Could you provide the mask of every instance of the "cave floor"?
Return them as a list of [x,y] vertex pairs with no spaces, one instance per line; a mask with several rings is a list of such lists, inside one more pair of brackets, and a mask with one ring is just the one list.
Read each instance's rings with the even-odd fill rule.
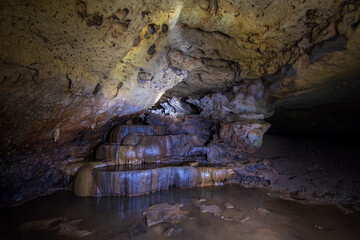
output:
[[[1,239],[77,239],[81,237],[85,239],[163,239],[169,237],[175,239],[334,239],[357,239],[360,234],[360,216],[357,212],[346,215],[339,209],[334,206],[316,205],[306,205],[293,201],[284,200],[270,193],[256,189],[245,189],[233,183],[222,187],[208,187],[178,190],[174,188],[168,190],[137,197],[116,197],[86,198],[78,197],[67,191],[60,191],[48,196],[43,196],[16,207],[0,209],[0,217],[1,225],[0,229]],[[148,227],[142,213],[146,211],[149,206],[165,202],[171,204],[180,203],[184,205],[181,209],[186,216],[185,220],[171,223],[165,222]]]
[[320,203],[334,204],[341,208],[346,207],[350,207],[358,211],[360,210],[360,161],[360,153],[356,144],[352,145],[308,139],[284,137],[275,135],[265,134],[262,148],[256,152],[254,162],[266,162],[270,168],[264,171],[260,169],[257,174],[261,175],[270,180],[269,190],[278,191],[283,192],[283,197],[295,200]]

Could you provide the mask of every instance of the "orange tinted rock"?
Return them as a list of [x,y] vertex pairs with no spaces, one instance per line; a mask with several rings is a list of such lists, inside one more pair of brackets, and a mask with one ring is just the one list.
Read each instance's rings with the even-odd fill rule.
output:
[[125,136],[126,136],[131,133],[143,133],[147,135],[166,135],[167,131],[166,127],[162,126],[144,125],[118,125],[111,131],[110,138],[110,142],[115,143],[121,143]]
[[[97,159],[109,160],[117,163],[118,164],[135,164],[155,162],[160,161],[167,157],[176,156],[196,156],[206,151],[202,147],[206,141],[196,136],[188,135],[179,135],[157,136],[147,136],[129,135],[124,140],[130,146],[125,146],[113,143],[100,145],[97,150],[96,155]],[[138,141],[137,145],[133,146],[128,143],[135,142]]]
[[262,121],[257,121],[253,120],[251,121],[246,121],[229,123],[225,123],[221,124],[219,132],[219,139],[225,142],[230,144],[232,146],[237,148],[237,150],[246,150],[251,151],[254,147],[257,148],[261,147],[263,134],[270,128],[270,124],[266,122]]
[[168,189],[170,187],[174,186],[181,189],[186,188],[190,188],[198,186],[218,186],[224,184],[231,176],[234,172],[232,169],[223,167],[203,167],[181,166],[171,166],[159,167],[156,165],[144,165],[142,166],[127,167],[123,166],[114,166],[102,168],[92,168],[92,166],[82,168],[75,177],[74,186],[74,193],[79,196],[135,196]]

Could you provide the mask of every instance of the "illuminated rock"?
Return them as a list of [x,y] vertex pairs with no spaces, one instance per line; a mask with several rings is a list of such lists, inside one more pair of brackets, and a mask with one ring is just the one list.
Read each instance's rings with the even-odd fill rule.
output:
[[147,123],[154,125],[162,125],[167,126],[169,134],[176,135],[178,134],[195,135],[195,134],[204,139],[208,140],[211,136],[211,129],[214,124],[210,119],[200,117],[199,115],[186,115],[179,117],[168,116],[150,113],[146,118]]
[[[145,217],[147,226],[149,227],[163,222],[168,222],[172,224],[183,222],[190,219],[186,216],[188,212],[180,210],[182,209],[180,208],[184,205],[179,203],[172,205],[171,205],[167,203],[163,203],[161,204],[156,204],[149,207],[143,214]],[[173,230],[174,232],[174,228],[172,230],[169,235],[170,235]]]
[[167,157],[176,156],[183,156],[181,157],[198,155],[205,151],[202,147],[206,141],[194,135],[178,135],[154,136],[130,134],[125,137],[124,140],[127,145],[125,146],[113,143],[103,144],[98,147],[96,154],[97,159],[103,159],[112,161],[118,164],[136,164],[145,163],[160,162]]
[[229,123],[222,123],[219,130],[219,139],[227,143],[236,148],[237,151],[242,151],[248,148],[250,152],[253,148],[257,148],[261,147],[262,143],[262,139],[265,132],[270,128],[270,124],[264,121],[259,121],[254,120],[250,121],[244,121]]
[[135,196],[168,189],[170,187],[174,186],[181,189],[186,188],[209,186],[217,186],[225,184],[234,172],[231,168],[219,167],[204,167],[182,166],[167,166],[151,165],[129,166],[118,166],[120,165],[102,168],[91,168],[92,166],[81,168],[75,177],[73,188],[74,193],[79,196]]
[[213,215],[213,216],[217,217],[221,217],[222,212],[219,206],[217,205],[200,205],[199,207],[201,212],[204,213],[212,213]]
[[115,143],[122,143],[123,140],[126,135],[133,133],[144,133],[144,134],[153,136],[156,135],[166,135],[167,133],[167,128],[163,126],[145,125],[118,125],[111,131],[110,138],[110,142]]

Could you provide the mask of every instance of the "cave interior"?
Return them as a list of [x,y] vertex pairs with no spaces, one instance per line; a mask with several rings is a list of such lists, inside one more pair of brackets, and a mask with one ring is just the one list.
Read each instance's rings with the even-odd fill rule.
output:
[[266,239],[358,239],[360,219],[360,93],[360,2],[356,0],[277,1],[273,0],[179,0],[92,1],[88,0],[54,1],[3,0],[0,4],[0,160],[0,232],[5,239],[149,239],[170,237],[177,239],[225,238]]

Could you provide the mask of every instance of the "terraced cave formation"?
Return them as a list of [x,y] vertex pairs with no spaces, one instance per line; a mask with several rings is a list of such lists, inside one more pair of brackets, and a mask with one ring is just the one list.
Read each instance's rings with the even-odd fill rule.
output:
[[257,187],[279,195],[283,198],[306,202],[332,204],[349,211],[360,210],[360,185],[358,157],[360,106],[360,2],[355,0],[278,1],[268,0],[190,0],[168,1],[147,0],[125,1],[55,0],[51,1],[3,0],[0,5],[0,206],[18,205],[39,196],[63,189],[71,190],[78,196],[136,196],[164,190],[174,187],[182,189],[195,187],[224,185],[230,183],[248,187]]

